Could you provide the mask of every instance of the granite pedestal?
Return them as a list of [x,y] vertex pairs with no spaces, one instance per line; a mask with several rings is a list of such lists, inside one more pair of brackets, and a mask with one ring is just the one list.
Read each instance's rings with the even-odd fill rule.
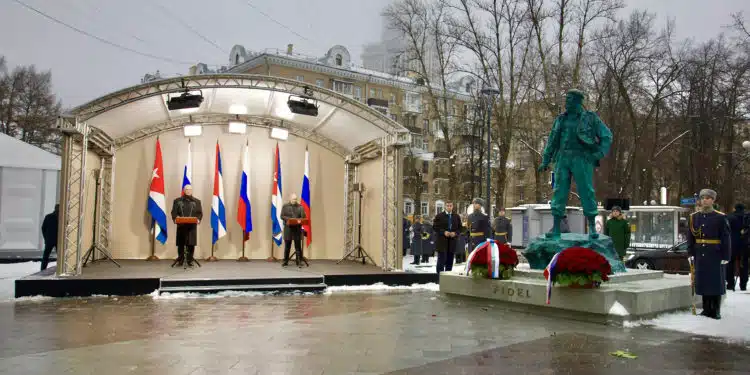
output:
[[513,278],[509,280],[478,279],[455,272],[445,272],[440,274],[440,291],[447,294],[487,299],[502,303],[512,309],[603,323],[620,323],[627,321],[649,318],[662,313],[690,308],[694,300],[699,301],[700,297],[692,297],[689,277],[671,276],[666,277],[662,271],[640,270],[630,270],[626,273],[610,275],[610,281],[602,284],[600,288],[588,289],[576,289],[565,287],[553,286],[550,304],[546,305],[546,281],[541,270],[516,270]]

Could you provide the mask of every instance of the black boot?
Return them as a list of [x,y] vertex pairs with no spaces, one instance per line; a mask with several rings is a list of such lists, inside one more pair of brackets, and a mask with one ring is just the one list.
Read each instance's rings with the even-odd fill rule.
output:
[[722,296],[714,296],[713,299],[713,314],[712,318],[717,319],[717,320],[721,319],[721,312],[720,314],[721,306],[721,302]]
[[706,296],[702,296],[702,310],[700,314],[700,315],[708,317],[710,314],[709,315],[710,309],[710,305],[709,298]]

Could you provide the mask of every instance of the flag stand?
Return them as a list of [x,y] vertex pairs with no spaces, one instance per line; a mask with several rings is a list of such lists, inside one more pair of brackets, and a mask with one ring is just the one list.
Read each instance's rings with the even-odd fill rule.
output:
[[238,258],[237,262],[248,262],[249,260],[245,255],[245,244],[246,242],[244,238],[243,237],[242,244],[242,256]]
[[[151,244],[150,248],[151,254],[146,260],[147,261],[152,261],[159,260],[159,259],[155,254],[155,244],[156,238],[155,240],[155,233],[151,233],[154,234],[154,235],[151,236]],[[155,222],[154,225],[156,225]]]
[[211,256],[206,259],[207,262],[213,262],[218,261],[218,257],[217,259],[214,255],[215,244],[212,244],[211,251]]

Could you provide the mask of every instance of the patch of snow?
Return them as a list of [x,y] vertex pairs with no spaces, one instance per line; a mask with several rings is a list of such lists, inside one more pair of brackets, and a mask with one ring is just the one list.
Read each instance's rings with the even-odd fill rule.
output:
[[626,308],[621,304],[619,302],[615,301],[615,302],[610,309],[609,312],[610,315],[625,316],[626,316],[630,315]]
[[375,283],[377,284],[352,286],[332,286],[325,289],[325,294],[355,292],[380,292],[403,291],[409,290],[410,291],[439,291],[439,286],[437,283],[417,284],[413,284],[409,286],[389,286],[382,283]]
[[[688,311],[665,314],[650,320],[645,320],[626,322],[625,327],[647,326],[709,336],[746,341],[750,341],[750,304],[750,292],[728,292],[722,303],[721,310],[722,320],[716,320],[698,315],[692,316],[692,312]],[[696,312],[700,314],[700,309]]]
[[516,267],[516,269],[530,270],[530,264],[528,263],[519,263]]
[[[39,272],[41,264],[40,262],[30,261],[27,262],[0,264],[0,303],[23,299],[15,299],[15,280]],[[52,262],[47,266],[51,268],[55,266],[56,262]],[[27,297],[30,298],[37,298],[35,297]]]
[[154,299],[191,299],[195,298],[212,299],[236,297],[258,297],[275,294],[288,295],[315,295],[315,293],[298,291],[294,292],[286,292],[282,293],[274,292],[241,291],[223,291],[216,293],[201,293],[189,292],[167,293],[159,294],[158,290],[148,294]]

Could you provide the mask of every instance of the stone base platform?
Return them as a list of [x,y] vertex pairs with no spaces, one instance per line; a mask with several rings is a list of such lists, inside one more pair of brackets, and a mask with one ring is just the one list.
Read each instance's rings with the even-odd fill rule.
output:
[[546,283],[542,270],[516,270],[513,278],[509,280],[478,279],[455,272],[445,272],[440,274],[440,291],[446,294],[488,299],[503,303],[512,309],[544,314],[549,314],[573,319],[616,324],[632,320],[647,319],[659,314],[672,311],[690,309],[694,300],[699,307],[700,296],[691,297],[691,287],[688,277],[666,277],[662,271],[638,270],[629,270],[625,273],[610,275],[610,281],[594,289],[576,289],[565,287],[554,286],[551,294],[550,305],[546,305]]

